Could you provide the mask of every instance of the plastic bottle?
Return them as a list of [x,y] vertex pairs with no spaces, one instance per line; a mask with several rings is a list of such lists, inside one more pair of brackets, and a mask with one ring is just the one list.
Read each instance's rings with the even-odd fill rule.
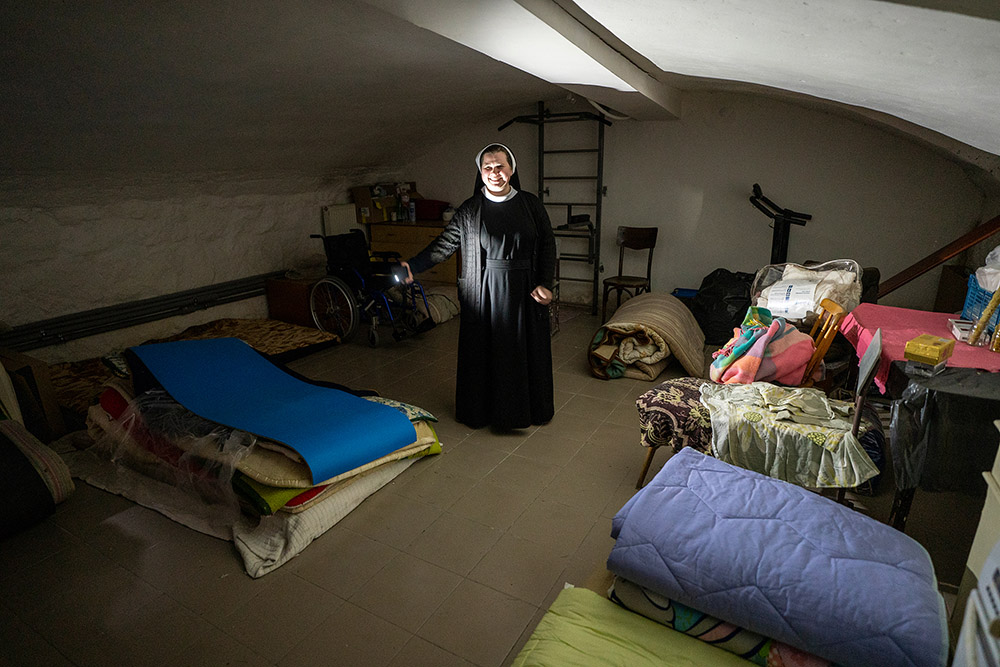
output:
[[408,193],[404,190],[400,189],[398,198],[399,204],[399,220],[404,221],[409,219],[410,198]]

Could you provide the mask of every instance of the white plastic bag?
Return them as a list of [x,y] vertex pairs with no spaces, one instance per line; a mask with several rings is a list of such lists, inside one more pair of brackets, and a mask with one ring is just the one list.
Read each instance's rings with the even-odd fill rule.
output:
[[996,268],[1000,269],[1000,244],[987,255],[985,262],[986,267]]
[[982,289],[990,293],[995,292],[1000,285],[1000,246],[997,246],[987,255],[984,266],[977,269],[975,273],[977,282]]
[[861,282],[862,270],[857,261],[849,259],[839,259],[808,266],[791,263],[767,265],[758,271],[751,287],[752,302],[755,306],[766,308],[774,315],[784,317],[788,322],[810,326],[815,319],[821,302],[825,298],[829,298],[849,312],[860,303],[862,287]]

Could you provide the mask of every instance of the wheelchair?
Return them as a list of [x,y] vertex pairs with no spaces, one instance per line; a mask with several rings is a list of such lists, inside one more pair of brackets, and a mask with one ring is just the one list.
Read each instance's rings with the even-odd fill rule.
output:
[[427,330],[435,325],[429,316],[422,320],[417,309],[418,297],[422,300],[425,313],[430,313],[422,285],[416,281],[406,285],[406,269],[400,263],[400,254],[395,252],[370,252],[364,232],[358,228],[345,233],[334,235],[309,235],[323,241],[327,262],[327,275],[312,286],[309,297],[311,314],[315,324],[320,330],[337,335],[343,343],[351,340],[357,331],[363,317],[368,323],[368,342],[373,348],[379,344],[381,323],[386,322],[391,326],[393,338],[398,341],[412,334]]

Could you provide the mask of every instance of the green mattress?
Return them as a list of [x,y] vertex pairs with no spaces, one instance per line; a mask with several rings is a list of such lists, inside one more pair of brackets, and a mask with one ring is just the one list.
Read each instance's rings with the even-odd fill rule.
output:
[[589,589],[567,587],[560,594],[543,617],[514,662],[513,667],[566,667],[608,665],[627,667],[655,666],[702,667],[709,665],[716,667],[746,667],[749,663],[730,653],[668,628],[649,619],[624,609]]

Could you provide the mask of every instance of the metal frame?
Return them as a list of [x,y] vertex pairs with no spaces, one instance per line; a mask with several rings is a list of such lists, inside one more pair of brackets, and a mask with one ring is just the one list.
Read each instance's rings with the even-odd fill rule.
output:
[[[562,280],[592,283],[591,314],[597,314],[601,269],[600,245],[602,224],[602,198],[607,195],[603,180],[605,127],[612,124],[604,115],[588,112],[553,113],[546,109],[543,102],[539,102],[536,114],[515,117],[497,128],[501,131],[515,122],[529,123],[538,126],[538,171],[537,194],[545,206],[566,206],[566,222],[554,229],[555,236],[567,238],[586,239],[588,244],[586,253],[559,252],[558,261],[580,261],[590,263],[594,271],[591,278],[561,277]],[[598,123],[597,147],[554,150],[545,150],[545,124],[552,123],[581,121]],[[568,153],[597,153],[596,175],[545,175],[545,155]],[[566,201],[546,201],[547,192],[546,181],[595,181],[594,202]],[[590,223],[587,215],[586,229],[579,228],[584,222],[574,222],[574,206],[594,209],[594,221]]]

